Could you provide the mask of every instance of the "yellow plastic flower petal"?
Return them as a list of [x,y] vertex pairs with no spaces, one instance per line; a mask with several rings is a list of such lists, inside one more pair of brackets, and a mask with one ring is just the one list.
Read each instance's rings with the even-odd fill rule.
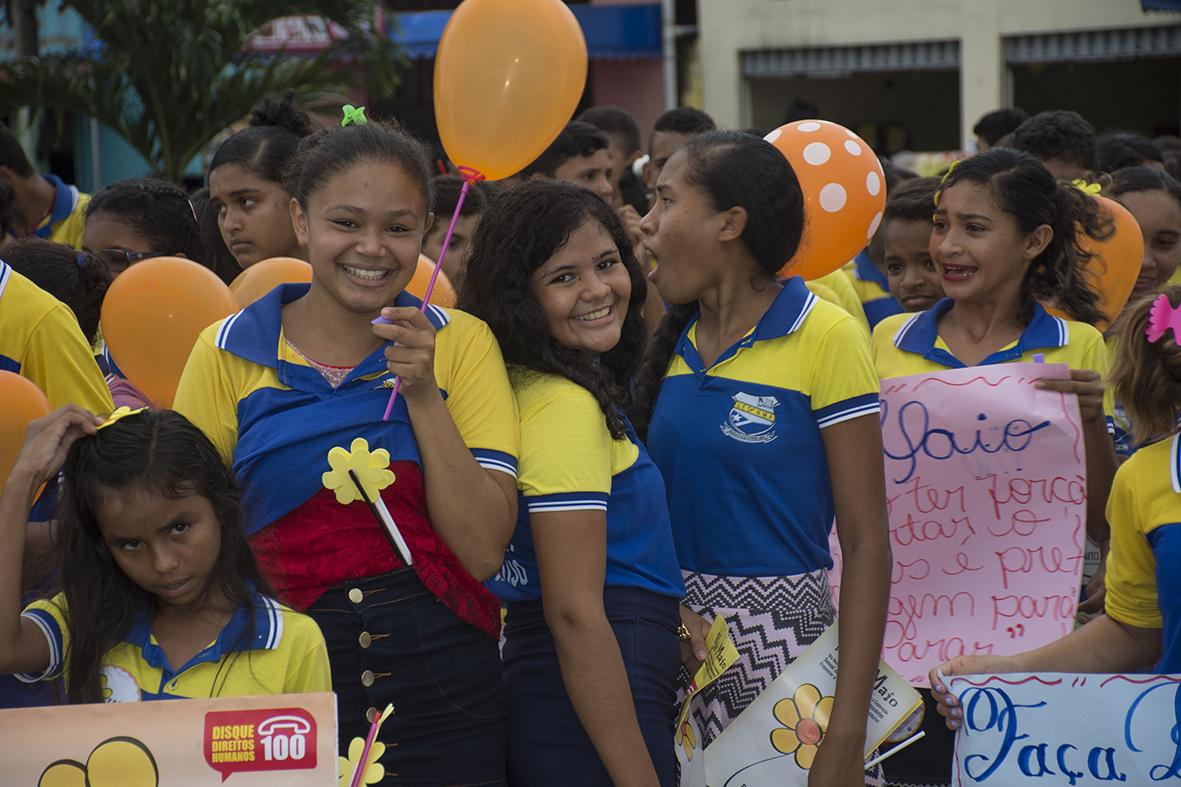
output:
[[1102,190],[1101,184],[1097,183],[1088,183],[1082,179],[1077,179],[1072,181],[1072,185],[1077,189],[1091,196],[1099,196]]
[[338,446],[330,449],[327,459],[332,470],[322,473],[322,484],[335,493],[338,503],[344,505],[364,499],[350,475],[350,469],[360,481],[369,500],[375,500],[382,490],[394,483],[396,475],[388,469],[390,461],[389,452],[385,449],[369,450],[368,442],[363,438],[355,438],[349,450]]
[[[339,787],[350,787],[362,753],[364,748],[364,739],[355,736],[349,744],[348,757],[338,756]],[[359,783],[363,785],[371,785],[381,781],[385,774],[384,766],[377,762],[386,750],[385,744],[376,740],[370,750],[367,760],[367,765]]]
[[833,696],[824,696],[817,704],[814,710],[812,717],[821,728],[826,731],[835,701]]
[[803,684],[795,692],[794,698],[800,718],[814,718],[814,711],[821,698],[821,693],[813,684]]
[[799,713],[793,700],[789,698],[784,698],[777,702],[773,710],[773,714],[777,720],[789,729],[794,729],[797,725],[800,719]]
[[809,771],[814,762],[819,747],[815,745],[801,745],[795,752],[795,757],[797,765],[801,768]]
[[91,753],[86,764],[87,784],[91,787],[158,787],[159,770],[152,754],[141,741],[126,737],[119,737],[107,740],[97,746]]
[[797,751],[800,747],[800,741],[793,731],[783,728],[777,728],[771,732],[771,743],[776,750],[784,754],[790,754]]
[[148,408],[144,407],[133,409],[127,406],[121,406],[112,412],[104,422],[96,428],[100,430],[109,426],[129,416],[140,414],[148,410]]

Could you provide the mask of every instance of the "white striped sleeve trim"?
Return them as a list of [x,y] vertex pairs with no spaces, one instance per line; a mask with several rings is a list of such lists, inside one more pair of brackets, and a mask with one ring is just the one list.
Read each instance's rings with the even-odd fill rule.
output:
[[21,617],[31,621],[38,626],[46,638],[50,654],[49,662],[45,670],[41,673],[13,673],[16,679],[24,683],[36,683],[46,679],[58,673],[62,666],[62,654],[60,650],[60,644],[47,623],[39,614],[22,613]]
[[607,501],[593,499],[583,500],[548,501],[544,500],[532,501],[526,498],[527,507],[530,512],[543,513],[553,512],[593,510],[607,512]]
[[851,409],[835,413],[817,421],[818,427],[822,429],[839,423],[866,415],[880,412],[880,402],[876,401],[875,402],[858,406]]
[[494,470],[508,474],[515,479],[517,476],[516,468],[511,464],[498,459],[487,457],[476,457],[479,465],[485,469]]
[[1170,469],[1173,492],[1181,493],[1181,467],[1178,466],[1181,464],[1181,432],[1173,436],[1170,454]]

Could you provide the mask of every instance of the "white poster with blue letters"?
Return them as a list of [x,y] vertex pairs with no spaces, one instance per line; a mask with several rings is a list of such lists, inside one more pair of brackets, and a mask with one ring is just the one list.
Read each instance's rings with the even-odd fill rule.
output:
[[965,720],[957,735],[952,779],[955,787],[1033,785],[1047,787],[1089,787],[1114,783],[1139,787],[1160,784],[1181,784],[1181,675],[1137,675],[1009,674],[948,677],[948,687],[961,701]]

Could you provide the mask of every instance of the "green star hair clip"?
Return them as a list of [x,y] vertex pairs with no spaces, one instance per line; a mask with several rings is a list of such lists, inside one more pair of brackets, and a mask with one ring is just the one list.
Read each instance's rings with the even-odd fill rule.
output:
[[365,115],[365,106],[355,107],[351,104],[347,104],[342,107],[342,112],[343,116],[341,122],[342,127],[353,125],[365,125],[368,121]]

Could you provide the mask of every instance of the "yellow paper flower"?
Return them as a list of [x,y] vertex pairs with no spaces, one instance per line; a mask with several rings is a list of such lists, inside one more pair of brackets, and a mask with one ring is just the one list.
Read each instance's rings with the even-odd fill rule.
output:
[[1102,190],[1102,185],[1098,183],[1092,183],[1088,184],[1084,179],[1077,179],[1072,181],[1073,186],[1083,192],[1091,196],[1099,196]]
[[134,409],[127,406],[121,406],[112,412],[104,422],[96,428],[101,430],[113,424],[124,418],[142,413],[149,409],[145,407]]
[[338,446],[331,449],[327,457],[331,470],[322,474],[322,483],[328,489],[335,492],[337,501],[343,505],[364,499],[350,475],[351,469],[364,487],[365,496],[371,501],[375,500],[381,491],[395,482],[395,474],[388,469],[390,461],[389,452],[385,449],[369,450],[368,442],[363,438],[355,438],[352,443],[350,451]]
[[[339,787],[350,787],[353,776],[357,769],[364,748],[365,740],[359,737],[354,737],[350,743],[347,758],[342,756],[338,757],[339,775]],[[373,785],[384,779],[385,773],[384,765],[377,762],[384,753],[386,744],[375,740],[367,757],[367,761],[359,785]]]
[[684,750],[687,759],[691,760],[694,754],[696,741],[694,731],[692,726],[687,719],[680,727],[678,738],[678,742]]
[[784,754],[794,754],[797,765],[804,770],[811,769],[820,744],[825,735],[834,700],[832,696],[823,696],[813,684],[803,684],[795,692],[793,698],[785,698],[776,703],[773,710],[774,717],[784,726],[771,731],[771,742],[775,749]]

